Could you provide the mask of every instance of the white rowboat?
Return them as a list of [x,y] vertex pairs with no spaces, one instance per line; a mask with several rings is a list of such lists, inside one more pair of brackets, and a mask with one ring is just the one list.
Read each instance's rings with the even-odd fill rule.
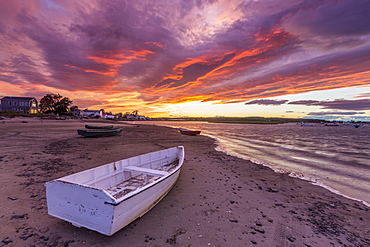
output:
[[48,213],[53,216],[69,222],[78,227],[84,227],[98,232],[102,234],[110,236],[143,215],[158,203],[171,189],[179,177],[181,168],[184,160],[184,148],[180,146],[126,159],[100,166],[60,178],[46,183],[46,195],[47,199]]

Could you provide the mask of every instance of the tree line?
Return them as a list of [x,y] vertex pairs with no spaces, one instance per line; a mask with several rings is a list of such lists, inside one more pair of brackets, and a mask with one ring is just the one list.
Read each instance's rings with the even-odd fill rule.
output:
[[[40,100],[39,107],[40,112],[44,113],[55,114],[68,114],[77,109],[79,109],[78,106],[73,106],[73,101],[68,98],[69,97],[64,97],[58,93],[57,94],[51,93],[47,94]],[[120,113],[116,114],[120,117],[123,117],[127,115],[132,115],[137,116],[138,114],[138,110],[134,110],[133,112],[127,112],[124,114]],[[110,112],[105,112],[104,109],[100,109],[104,113],[108,113],[113,114]]]
[[67,97],[63,97],[63,96],[59,94],[49,93],[51,94],[46,94],[40,101],[39,106],[40,112],[44,113],[61,114],[65,114],[70,112],[79,107],[75,106],[72,106],[73,102],[72,100],[71,100]]

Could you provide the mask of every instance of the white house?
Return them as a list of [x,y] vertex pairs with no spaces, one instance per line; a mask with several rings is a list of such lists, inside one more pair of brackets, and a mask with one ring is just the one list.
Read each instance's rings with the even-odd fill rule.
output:
[[97,117],[101,117],[103,116],[103,112],[100,110],[89,110],[87,109],[82,111],[82,116],[85,117],[93,117],[91,118]]
[[129,114],[125,116],[126,119],[135,120],[148,120],[148,118],[144,116],[136,115]]
[[109,119],[113,119],[118,118],[116,115],[104,113],[102,114],[102,118]]

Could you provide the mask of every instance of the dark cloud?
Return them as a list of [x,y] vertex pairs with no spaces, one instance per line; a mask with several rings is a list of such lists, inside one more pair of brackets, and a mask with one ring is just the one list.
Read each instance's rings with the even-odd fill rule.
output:
[[263,99],[259,100],[253,100],[244,104],[248,105],[246,104],[251,104],[268,105],[280,105],[284,104],[289,100],[268,100]]
[[[318,34],[322,36],[333,36],[337,37],[346,36],[357,36],[370,34],[370,20],[368,15],[370,10],[370,2],[366,0],[358,0],[354,1],[327,1],[323,4],[317,5],[317,1],[308,2],[304,4],[306,8],[299,11],[291,20],[296,25],[312,34]],[[307,4],[312,4],[318,7],[308,8]]]
[[316,104],[321,106],[325,109],[329,109],[348,110],[370,110],[370,99],[363,99],[361,100],[343,100],[327,101],[323,101]]
[[[354,100],[345,100],[343,99],[331,101],[304,100],[294,101],[288,102],[288,100],[273,100],[262,99],[258,100],[253,100],[244,104],[249,105],[253,104],[266,105],[281,105],[286,103],[292,105],[320,106],[322,109],[345,110],[354,110],[350,112],[323,112],[324,115],[333,115],[334,113],[337,115],[347,115],[360,114],[364,114],[364,112],[352,112],[355,111],[366,110],[370,110],[370,99]],[[314,114],[318,115],[322,114],[319,112],[317,113],[311,113],[308,115],[314,115]]]
[[321,101],[313,100],[300,100],[298,101],[293,101],[288,103],[288,104],[299,105],[314,105],[320,102]]
[[343,112],[336,111],[332,112],[311,112],[306,115],[313,116],[331,116],[335,115],[336,116],[341,115],[339,116],[346,115],[352,115],[365,114],[365,112],[356,112],[352,111],[348,112]]
[[370,99],[353,100],[349,100],[339,99],[341,100],[327,101],[306,100],[294,101],[290,102],[287,104],[298,105],[316,106],[320,106],[324,109],[348,110],[357,110],[355,111],[362,110],[370,110]]

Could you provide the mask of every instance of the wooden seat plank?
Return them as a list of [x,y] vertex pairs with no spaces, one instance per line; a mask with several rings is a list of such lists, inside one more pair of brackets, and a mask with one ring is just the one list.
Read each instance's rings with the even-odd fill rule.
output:
[[123,170],[130,171],[135,171],[150,175],[159,176],[164,176],[168,174],[169,173],[165,171],[161,171],[153,169],[146,168],[134,166],[127,166],[123,168],[125,169]]

